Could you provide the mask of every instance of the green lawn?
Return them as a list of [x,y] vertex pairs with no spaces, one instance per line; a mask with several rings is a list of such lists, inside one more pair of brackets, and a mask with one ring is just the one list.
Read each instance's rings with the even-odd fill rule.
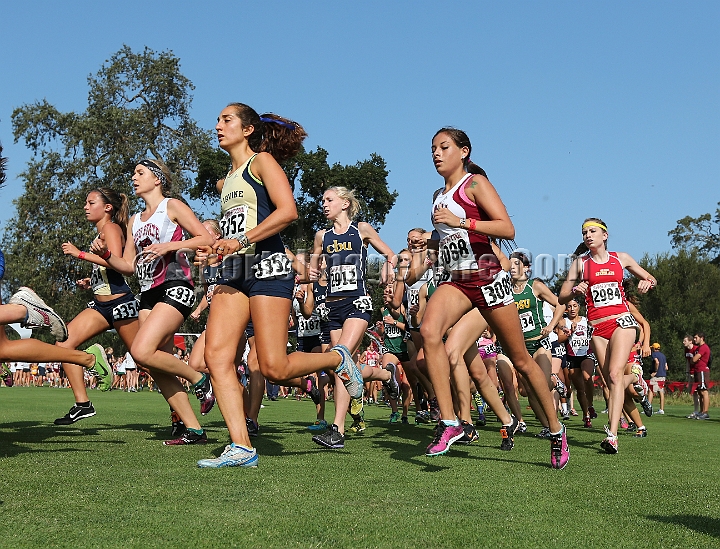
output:
[[[601,454],[602,414],[591,430],[582,429],[579,417],[568,421],[571,462],[563,472],[549,467],[549,441],[518,435],[513,452],[500,452],[497,422],[480,430],[480,441],[470,446],[454,446],[449,455],[429,459],[422,454],[431,437],[432,426],[387,425],[388,408],[367,406],[368,429],[364,435],[348,436],[345,451],[324,450],[314,445],[305,426],[315,418],[312,402],[289,400],[267,403],[260,415],[262,434],[255,441],[261,458],[257,469],[199,470],[195,460],[220,453],[229,440],[218,409],[204,419],[211,443],[203,447],[163,447],[168,431],[168,409],[160,394],[91,393],[98,415],[68,427],[54,427],[52,420],[66,412],[72,401],[71,391],[46,388],[0,389],[0,505],[5,519],[0,527],[0,547],[59,547],[429,547],[720,547],[720,410],[711,409],[712,421],[685,420],[691,406],[666,406],[666,415],[648,418],[649,438],[639,439],[621,434],[619,455]],[[538,432],[537,422],[529,421],[530,431]]]

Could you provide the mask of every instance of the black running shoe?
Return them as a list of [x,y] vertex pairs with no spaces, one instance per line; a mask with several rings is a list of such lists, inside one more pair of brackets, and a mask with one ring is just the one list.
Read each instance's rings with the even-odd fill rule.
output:
[[507,425],[503,425],[500,431],[502,439],[500,449],[504,451],[511,451],[514,447],[514,433],[518,430],[519,424],[518,420],[513,416],[511,414],[511,424]]
[[96,415],[96,412],[91,402],[88,406],[81,406],[73,405],[68,413],[62,417],[54,420],[54,425],[69,425],[86,418]]
[[176,411],[172,411],[170,416],[171,418],[171,437],[177,438],[183,434],[186,430],[185,426]]
[[303,387],[306,393],[310,395],[311,398],[315,405],[320,404],[321,400],[320,392],[313,376],[307,376],[303,381]]
[[344,448],[344,440],[345,438],[343,434],[339,433],[337,425],[332,424],[326,432],[313,436],[312,439],[318,445],[333,449],[340,449]]
[[428,412],[424,410],[421,410],[416,413],[415,419],[415,423],[418,424],[426,424],[431,422],[431,420]]
[[547,439],[551,438],[549,428],[545,427],[543,427],[541,431],[534,436],[538,438],[543,438]]
[[437,398],[434,398],[429,401],[430,414],[430,418],[433,423],[440,421],[441,416],[438,403]]
[[253,437],[257,437],[259,434],[259,424],[254,421],[250,418],[246,418],[246,424],[249,436]]
[[461,438],[460,438],[455,442],[462,444],[469,444],[478,440],[479,436],[476,430],[472,424],[465,421],[461,421],[464,432]]
[[382,382],[384,388],[387,392],[388,398],[391,400],[397,400],[399,397],[399,385],[397,381],[397,367],[394,363],[389,363],[384,369],[390,373],[390,380]]
[[641,399],[640,403],[644,412],[647,417],[651,417],[653,413],[653,409],[651,404],[650,403],[647,398],[647,396],[645,396]]
[[194,432],[187,429],[181,436],[175,439],[164,441],[163,444],[169,446],[178,445],[182,445],[203,444],[207,443],[207,437],[204,430],[200,435]]
[[647,428],[643,427],[638,429],[637,430],[633,435],[634,437],[639,438],[643,438],[647,437]]
[[404,424],[409,424],[408,417],[406,416],[402,416],[401,419],[401,423]]

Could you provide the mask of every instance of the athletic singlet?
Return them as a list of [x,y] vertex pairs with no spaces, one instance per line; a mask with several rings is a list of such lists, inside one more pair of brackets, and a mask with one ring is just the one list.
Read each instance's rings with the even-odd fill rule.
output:
[[93,263],[90,281],[90,285],[94,295],[100,295],[105,296],[131,293],[131,290],[122,274],[111,268],[104,267]]
[[312,289],[314,298],[314,312],[319,318],[322,323],[328,323],[329,311],[326,304],[327,290],[327,285],[321,285],[318,281],[314,281]]
[[588,282],[589,286],[585,294],[588,320],[592,321],[600,318],[623,314],[629,311],[622,284],[624,271],[616,252],[608,252],[609,258],[607,262],[602,264],[595,262],[590,255],[590,251],[582,256],[582,280]]
[[[419,297],[420,291],[423,285],[433,280],[434,276],[433,269],[428,269],[419,280],[412,285],[406,288],[405,296],[406,306],[406,310],[409,310],[413,306],[417,306],[419,303]],[[409,328],[418,328],[419,326],[413,326],[411,318],[409,316],[407,326]]]
[[476,342],[480,356],[484,359],[487,358],[493,358],[497,356],[497,352],[495,344],[491,339],[481,336]]
[[[293,309],[294,309],[297,321],[297,338],[319,336],[321,332],[320,323],[320,319],[315,310],[313,312],[309,318],[305,318],[302,314],[300,304],[297,298],[293,298]],[[294,295],[297,291],[298,287],[296,284]]]
[[[486,235],[460,228],[453,228],[441,223],[433,223],[435,229],[438,233],[440,238],[439,259],[444,268],[451,271],[487,269],[486,277],[491,277],[501,270],[500,264],[491,247],[489,239]],[[465,185],[472,180],[473,174],[468,174],[446,193],[438,192],[433,203],[433,212],[442,207],[447,207],[450,212],[461,218],[471,218],[483,221],[489,220],[489,215],[466,196]]]
[[[404,339],[404,331],[399,328],[393,323],[384,322],[384,337],[383,342],[388,351],[394,354],[405,353],[407,352],[407,345]],[[390,310],[385,306],[382,311],[382,315],[385,316],[390,315]],[[405,323],[404,317],[401,313],[397,320],[400,323]]]
[[[244,165],[226,176],[221,193],[221,218],[220,225],[224,239],[239,239],[248,231],[255,228],[269,216],[276,208],[272,202],[266,188],[262,182],[254,176],[250,168],[253,161],[257,155],[255,154],[246,161]],[[285,255],[285,249],[279,233],[252,244],[244,250],[239,250],[237,254],[256,254],[265,256],[278,253]]]
[[184,241],[183,229],[169,218],[167,212],[169,198],[165,198],[158,206],[156,210],[147,221],[141,221],[141,213],[135,214],[132,228],[132,232],[136,250],[136,265],[135,269],[140,285],[140,291],[142,292],[155,287],[167,281],[179,280],[193,285],[190,273],[190,265],[184,252],[171,252],[162,257],[147,261],[143,261],[142,250],[153,244]]
[[339,234],[335,233],[334,229],[328,229],[323,236],[323,252],[326,256],[328,280],[328,297],[355,297],[368,295],[365,279],[367,266],[367,249],[363,242],[357,225],[351,223],[345,233]]
[[580,317],[573,331],[572,322],[569,318],[565,318],[565,327],[572,331],[568,339],[565,343],[566,351],[568,356],[574,356],[578,357],[587,355],[590,347],[590,334],[589,334],[587,318],[583,317]]
[[513,290],[513,297],[518,309],[518,313],[524,338],[526,340],[535,338],[541,335],[541,330],[546,326],[543,313],[542,300],[537,299],[532,288],[534,279],[529,279],[521,292],[517,293]]

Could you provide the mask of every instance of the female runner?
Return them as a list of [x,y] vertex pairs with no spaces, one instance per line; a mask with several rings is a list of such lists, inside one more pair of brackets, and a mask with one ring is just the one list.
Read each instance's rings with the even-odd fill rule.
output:
[[297,153],[306,134],[300,125],[271,114],[261,117],[250,107],[241,103],[233,103],[221,111],[216,128],[220,147],[230,154],[232,170],[223,183],[221,199],[223,238],[212,246],[213,251],[223,257],[221,277],[215,290],[206,331],[205,361],[210,371],[219,405],[232,441],[218,458],[198,461],[199,467],[257,466],[258,457],[250,442],[244,415],[242,393],[236,377],[235,360],[238,345],[251,315],[253,320],[256,352],[260,369],[267,378],[277,382],[297,378],[323,369],[336,371],[354,398],[362,397],[362,377],[342,339],[327,353],[286,353],[287,327],[293,288],[293,275],[279,233],[298,217],[291,186],[278,162],[288,159]]
[[[88,278],[78,280],[77,284],[82,289],[92,289],[93,301],[68,324],[69,339],[56,344],[61,347],[75,349],[85,341],[114,327],[128,349],[131,348],[138,329],[138,309],[136,300],[122,274],[110,267],[103,257],[80,250],[70,242],[66,242],[61,246],[65,255],[92,263],[92,275]],[[98,235],[103,234],[110,253],[121,256],[124,246],[129,214],[129,209],[127,196],[107,188],[99,188],[88,192],[84,208],[86,219],[95,224]],[[94,416],[96,412],[87,394],[82,366],[70,363],[62,363],[75,398],[75,403],[66,415],[55,420],[55,425],[68,425],[85,418]],[[100,390],[109,390],[110,386],[104,379],[99,384]]]
[[607,453],[614,454],[618,452],[617,432],[623,406],[625,386],[624,373],[629,354],[639,334],[639,325],[630,312],[622,286],[624,269],[639,278],[638,291],[645,294],[657,284],[656,280],[629,255],[621,252],[608,252],[607,247],[608,232],[606,223],[597,218],[587,218],[582,225],[583,242],[589,251],[575,259],[562,286],[559,301],[565,305],[575,295],[585,295],[588,319],[592,327],[592,347],[596,355],[609,389],[609,401],[608,405],[609,423],[605,428],[607,436],[600,445]]
[[[440,285],[428,303],[421,328],[428,367],[441,412],[441,420],[434,439],[427,449],[426,455],[433,456],[446,453],[452,444],[465,434],[454,413],[449,379],[450,367],[442,337],[461,317],[474,308],[478,308],[518,370],[524,374],[536,399],[547,416],[551,432],[551,463],[554,468],[564,468],[569,458],[565,430],[554,414],[553,401],[542,371],[526,350],[516,307],[513,301],[510,276],[501,266],[490,245],[489,237],[510,239],[514,237],[514,227],[495,189],[485,176],[484,170],[470,161],[471,144],[466,134],[458,129],[444,128],[435,133],[432,143],[432,155],[435,168],[445,180],[445,187],[436,193],[433,206],[433,223],[440,236],[440,257],[450,275],[450,280]],[[422,269],[413,269],[415,277]]]
[[[126,275],[137,274],[140,285],[139,326],[130,350],[134,360],[148,369],[170,407],[178,414],[186,429],[178,438],[166,441],[164,445],[183,445],[207,442],[207,438],[195,415],[179,376],[192,383],[195,394],[201,402],[201,413],[205,416],[212,408],[215,401],[208,376],[196,371],[172,354],[174,333],[190,314],[194,299],[194,293],[189,266],[184,250],[212,244],[213,238],[187,205],[176,199],[168,198],[172,174],[161,160],[144,159],[136,165],[132,179],[135,192],[145,203],[145,210],[133,216],[129,222],[123,255],[114,255],[108,247],[107,235],[103,234],[93,242],[93,252],[104,258],[109,267]],[[187,231],[193,238],[185,241],[183,231]]]

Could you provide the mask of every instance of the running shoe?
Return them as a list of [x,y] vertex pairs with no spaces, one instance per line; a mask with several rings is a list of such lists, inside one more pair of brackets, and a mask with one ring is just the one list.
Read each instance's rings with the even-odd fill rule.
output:
[[303,382],[303,387],[306,393],[310,396],[312,401],[317,405],[321,403],[321,397],[320,392],[315,381],[314,376],[307,376]]
[[633,422],[629,422],[626,430],[629,432],[633,432],[637,431],[637,425]]
[[3,363],[0,368],[0,376],[2,379],[4,384],[8,387],[12,387],[14,383],[13,377],[12,373],[5,363]]
[[523,434],[527,432],[527,426],[525,422],[524,421],[520,421],[517,428],[516,433],[521,434]]
[[62,342],[66,341],[68,337],[68,331],[65,323],[59,315],[50,307],[31,289],[27,287],[20,287],[18,291],[12,295],[8,302],[10,304],[16,304],[24,306],[27,310],[27,318],[20,324],[24,327],[29,328],[50,328],[52,334],[58,342]]
[[584,427],[587,428],[592,428],[592,422],[590,417],[585,417],[583,421],[584,423]]
[[558,394],[560,398],[567,398],[567,389],[565,385],[559,378],[557,375],[553,374],[552,376],[555,380],[554,389]]
[[455,426],[447,425],[444,421],[440,420],[435,431],[435,436],[431,444],[427,447],[425,455],[428,456],[437,456],[447,453],[451,445],[465,434],[463,425],[459,424]]
[[347,430],[352,433],[357,434],[364,432],[366,429],[366,425],[363,419],[358,418],[353,421],[352,425]]
[[200,409],[202,416],[207,415],[212,409],[216,403],[216,399],[213,393],[210,377],[206,374],[202,374],[203,376],[200,381],[193,385],[194,392],[201,404]]
[[363,389],[363,379],[362,374],[355,363],[348,348],[342,345],[335,345],[331,350],[337,352],[341,358],[341,364],[336,368],[335,372],[342,381],[345,387],[352,398],[362,399]]
[[701,413],[697,415],[695,419],[700,420],[706,420],[710,419],[710,417],[708,413]]
[[634,437],[639,438],[643,438],[647,437],[647,428],[643,427],[638,429],[637,430],[633,435]]
[[578,412],[573,408],[570,408],[569,413],[570,411],[570,415],[575,417],[579,416]]
[[250,437],[257,437],[259,434],[259,424],[255,422],[255,421],[248,417],[246,419],[246,425],[248,433]]
[[511,415],[511,424],[507,425],[503,425],[500,431],[501,437],[502,437],[500,449],[504,451],[511,451],[514,447],[514,435],[518,430],[520,424],[515,417]]
[[608,414],[608,410],[607,408],[602,411],[600,412],[603,414]]
[[477,420],[476,421],[475,425],[481,427],[486,425],[487,421],[485,416],[484,413],[480,413]]
[[554,469],[564,469],[569,460],[569,448],[567,443],[566,430],[565,426],[561,424],[561,432],[550,435],[551,445],[551,464]]
[[590,417],[590,419],[596,419],[598,416],[594,408],[595,407],[591,405],[588,409],[588,413]]
[[605,439],[601,443],[601,447],[609,454],[618,454],[618,443],[617,436],[611,434],[608,427],[605,425],[605,430],[607,435]]
[[315,423],[307,427],[309,429],[307,430],[316,431],[322,431],[327,430],[328,426],[327,422],[323,419],[324,420],[316,420]]
[[181,434],[185,432],[185,426],[183,422],[175,411],[171,411],[170,417],[171,419],[171,436],[178,438]]
[[431,422],[430,414],[426,411],[422,410],[418,412],[417,412],[415,416],[415,424],[426,424]]
[[651,417],[653,413],[653,409],[651,404],[650,403],[647,398],[647,396],[643,396],[643,397],[640,402],[640,404],[644,412],[647,417]]
[[543,427],[541,431],[534,436],[537,438],[550,438],[550,432],[549,428],[545,427]]
[[362,398],[351,398],[350,405],[350,415],[354,418],[360,417],[363,413],[363,402]]
[[478,440],[479,436],[473,425],[471,423],[464,421],[460,421],[465,433],[456,442],[460,444],[469,444]]
[[312,437],[313,442],[324,447],[334,449],[340,449],[344,448],[344,440],[345,438],[343,434],[339,433],[337,424],[332,424],[326,432],[316,435]]
[[430,418],[432,422],[436,422],[440,421],[440,413],[437,398],[429,399],[428,405],[429,403],[429,408]]
[[401,419],[401,423],[404,424],[409,424],[408,417],[406,416],[402,416]]
[[54,420],[54,425],[69,425],[86,418],[96,415],[96,412],[91,402],[88,406],[81,406],[73,405],[65,416]]
[[216,458],[204,459],[197,462],[198,468],[246,467],[257,468],[258,458],[255,448],[250,449],[233,443],[226,446],[222,454]]
[[394,363],[389,363],[383,368],[390,373],[390,380],[382,382],[382,384],[387,393],[388,398],[391,400],[397,400],[399,397],[399,385],[397,379],[397,367]]
[[621,417],[619,424],[620,428],[625,429],[629,428],[629,424],[625,418],[626,417]]
[[661,409],[657,411],[656,414],[660,415],[664,415],[665,413],[663,409]]
[[561,412],[561,416],[563,421],[565,421],[569,420],[570,416],[570,414],[568,410],[566,410]]
[[164,441],[163,444],[167,446],[182,445],[203,444],[207,443],[207,436],[205,432],[198,434],[191,430],[187,430],[176,439]]
[[697,419],[697,417],[699,414],[698,412],[694,412],[685,417],[688,419]]
[[85,352],[95,356],[95,363],[89,370],[98,380],[97,388],[103,391],[108,391],[112,388],[113,376],[112,370],[108,363],[104,348],[98,342],[85,350]]
[[393,424],[394,423],[398,423],[400,420],[401,416],[399,412],[394,412],[390,414],[389,423]]

